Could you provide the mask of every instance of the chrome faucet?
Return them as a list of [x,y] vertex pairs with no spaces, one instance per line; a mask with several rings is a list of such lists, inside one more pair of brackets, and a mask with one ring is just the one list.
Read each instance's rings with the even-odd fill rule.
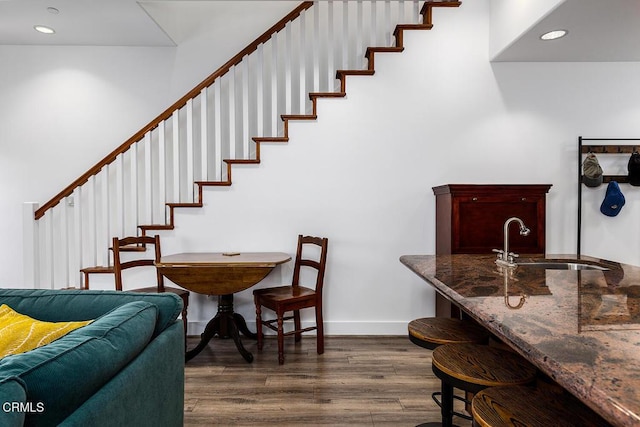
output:
[[520,227],[520,235],[526,236],[530,233],[530,229],[526,227],[523,221],[519,218],[515,217],[511,217],[505,221],[504,226],[504,246],[502,250],[497,249],[493,249],[493,251],[498,253],[496,261],[495,261],[497,265],[505,267],[509,267],[513,268],[518,266],[517,265],[514,260],[518,257],[518,254],[509,251],[509,227],[512,222],[518,222]]

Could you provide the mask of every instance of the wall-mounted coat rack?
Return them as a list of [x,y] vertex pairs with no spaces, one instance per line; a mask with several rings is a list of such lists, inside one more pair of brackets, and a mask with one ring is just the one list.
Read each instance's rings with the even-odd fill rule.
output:
[[[627,154],[631,155],[632,153],[640,150],[640,138],[584,138],[581,136],[578,137],[578,201],[577,234],[577,255],[581,255],[581,234],[582,212],[582,181],[583,177],[582,172],[582,164],[584,156],[589,153],[600,154]],[[603,174],[603,183],[607,183],[611,181],[616,181],[619,183],[629,183],[628,175],[609,175]],[[593,142],[611,142],[608,144],[596,144]]]

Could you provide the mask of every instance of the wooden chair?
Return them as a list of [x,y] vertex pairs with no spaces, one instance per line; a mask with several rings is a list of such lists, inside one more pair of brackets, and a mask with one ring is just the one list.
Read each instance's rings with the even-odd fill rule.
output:
[[[277,332],[279,365],[284,363],[284,336],[295,335],[295,342],[301,341],[301,333],[312,330],[317,330],[317,353],[321,355],[324,351],[324,342],[322,308],[322,293],[327,253],[328,239],[317,237],[299,235],[293,275],[292,285],[268,288],[257,289],[253,292],[256,309],[256,319],[258,346],[258,350],[262,350],[263,344],[263,334],[262,329],[263,325]],[[315,288],[310,288],[300,286],[300,273],[302,267],[308,267],[316,270]],[[315,307],[316,326],[301,328],[300,309]],[[314,260],[303,256],[303,249],[308,249],[314,245],[320,248],[319,260]],[[262,320],[262,307],[266,307],[276,313],[277,318],[270,320]],[[285,333],[283,329],[284,320],[294,319],[294,330]],[[288,312],[294,312],[291,316],[283,317]]]
[[[125,237],[121,239],[113,237],[112,248],[114,261],[113,268],[116,290],[123,291],[123,279],[122,271],[127,269],[141,267],[155,267],[155,262],[159,262],[161,257],[161,249],[159,236],[141,236]],[[157,285],[152,287],[139,288],[135,289],[128,289],[128,291],[137,292],[157,293],[170,292],[179,296],[183,301],[182,319],[186,340],[187,328],[187,314],[189,298],[189,291],[180,288],[164,287],[164,278],[156,268]],[[121,252],[141,252],[145,251],[148,245],[153,245],[155,253],[153,259],[149,258],[139,258],[127,261],[122,261],[121,256]]]

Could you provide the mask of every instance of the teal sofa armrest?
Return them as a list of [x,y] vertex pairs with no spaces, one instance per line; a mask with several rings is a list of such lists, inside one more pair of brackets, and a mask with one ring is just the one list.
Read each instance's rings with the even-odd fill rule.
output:
[[27,403],[26,392],[24,383],[20,378],[14,377],[8,377],[0,380],[0,425],[4,427],[22,427],[25,419],[25,414],[27,410],[37,411],[42,409],[41,407]]
[[183,304],[181,298],[171,293],[154,294],[130,292],[89,290],[50,290],[28,289],[0,289],[0,304],[6,304],[16,311],[39,320],[51,322],[68,321],[79,321],[97,318],[109,311],[128,302],[143,301],[156,305],[158,310],[158,318],[154,333],[155,337],[167,327],[173,323],[181,313]]
[[88,325],[73,331],[51,343],[28,352],[5,357],[0,362],[0,375],[7,377],[18,377],[25,384],[26,400],[34,405],[42,405],[43,411],[27,411],[25,415],[25,423],[30,426],[48,426],[57,425],[97,392],[145,349],[152,337],[157,318],[157,307],[149,302],[135,301],[117,307]]

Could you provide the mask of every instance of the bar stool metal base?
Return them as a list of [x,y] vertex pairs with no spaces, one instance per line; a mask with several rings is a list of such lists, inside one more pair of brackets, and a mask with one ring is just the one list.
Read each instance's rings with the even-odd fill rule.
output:
[[[432,393],[432,399],[434,400],[438,407],[442,408],[443,402],[437,398],[441,397],[443,392],[441,391]],[[455,416],[468,420],[473,420],[472,416],[461,413],[454,410],[452,405],[451,409],[451,413]],[[451,399],[453,404],[453,400],[457,400],[465,403],[465,406],[472,404],[470,401],[464,398],[452,394]]]

